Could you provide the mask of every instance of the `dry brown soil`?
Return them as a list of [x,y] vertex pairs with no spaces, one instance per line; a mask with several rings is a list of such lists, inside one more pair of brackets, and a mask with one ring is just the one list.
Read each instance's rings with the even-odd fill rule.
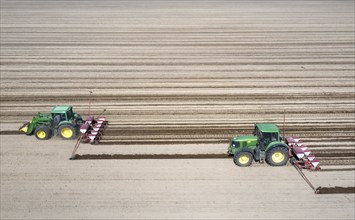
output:
[[[75,141],[64,144],[60,138],[54,138],[49,142],[37,141],[25,136],[18,136],[14,142],[13,136],[1,136],[1,219],[237,219],[352,219],[354,215],[355,194],[315,194],[292,166],[278,167],[256,164],[246,168],[236,167],[230,158],[210,159],[142,159],[112,160],[68,160]],[[169,154],[181,154],[198,152],[200,148],[192,144],[189,150],[185,150],[185,145],[130,145],[130,149],[119,146],[82,145],[78,153],[85,154],[113,153],[130,155],[147,152],[153,154],[154,148],[162,149],[172,147]],[[355,185],[354,171],[339,171],[337,172],[304,172],[316,187],[346,187]]]
[[[277,1],[176,1],[129,1],[1,0],[0,142],[1,146],[1,219],[74,219],[78,218],[191,219],[354,219],[355,194],[315,195],[292,166],[276,168],[256,164],[245,170],[234,166],[230,158],[223,158],[228,141],[235,135],[249,134],[255,122],[276,122],[282,129],[284,114],[286,119],[285,134],[301,136],[321,161],[324,172],[305,172],[315,186],[330,187],[354,187],[355,148],[354,1],[341,0]],[[104,154],[127,158],[123,160],[68,160],[75,142],[65,142],[56,137],[49,141],[39,142],[33,137],[19,136],[17,128],[39,111],[49,111],[53,105],[69,104],[85,117],[88,111],[89,90],[93,90],[91,111],[96,115],[105,108],[109,126],[102,144],[97,146],[86,145],[79,148],[78,154],[87,157],[100,157]],[[156,154],[168,154],[167,158],[157,158]],[[171,158],[174,154],[183,155],[181,159]],[[128,158],[137,155],[146,155],[141,158]]]

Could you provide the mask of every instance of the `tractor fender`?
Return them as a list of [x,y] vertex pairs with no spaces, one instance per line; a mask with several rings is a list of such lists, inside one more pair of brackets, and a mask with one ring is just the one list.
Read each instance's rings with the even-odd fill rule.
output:
[[243,147],[245,148],[243,148],[240,150],[238,151],[241,152],[249,152],[253,154],[253,150],[249,148]]
[[271,149],[277,147],[283,147],[288,150],[288,147],[285,143],[276,141],[277,142],[271,142],[267,147],[265,150],[266,152]]
[[242,148],[234,152],[236,153],[233,154],[236,154],[242,152],[249,152],[254,158],[254,153],[252,149],[245,147],[243,148]]
[[236,154],[242,152],[248,152],[252,154],[253,155],[254,155],[253,150],[246,147],[243,147],[243,148],[236,150],[234,154]]
[[62,121],[57,125],[58,129],[61,125],[68,124],[69,124],[75,127],[75,125],[74,125],[69,121]]

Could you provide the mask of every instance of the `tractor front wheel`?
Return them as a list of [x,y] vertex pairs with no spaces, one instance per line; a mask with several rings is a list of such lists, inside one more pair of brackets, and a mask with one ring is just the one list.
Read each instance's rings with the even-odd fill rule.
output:
[[252,154],[248,152],[238,152],[240,153],[236,153],[233,158],[234,162],[237,166],[244,167],[250,166],[252,164],[253,158]]
[[49,127],[44,125],[41,125],[37,127],[34,132],[36,138],[40,140],[46,140],[50,138],[51,136],[51,131]]
[[58,132],[61,137],[61,138],[66,139],[75,139],[77,135],[77,130],[73,125],[69,124],[64,124],[59,127]]
[[289,154],[288,150],[284,147],[275,147],[267,151],[266,160],[267,163],[272,166],[282,166],[286,165],[286,164],[289,159]]

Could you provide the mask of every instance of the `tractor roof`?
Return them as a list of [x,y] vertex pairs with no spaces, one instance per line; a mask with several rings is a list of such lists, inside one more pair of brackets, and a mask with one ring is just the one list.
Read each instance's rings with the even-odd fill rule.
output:
[[268,124],[264,123],[266,124],[256,124],[256,126],[258,129],[259,130],[262,132],[271,133],[279,133],[279,128],[274,124]]
[[64,113],[71,109],[72,107],[70,106],[54,106],[51,111],[51,113]]

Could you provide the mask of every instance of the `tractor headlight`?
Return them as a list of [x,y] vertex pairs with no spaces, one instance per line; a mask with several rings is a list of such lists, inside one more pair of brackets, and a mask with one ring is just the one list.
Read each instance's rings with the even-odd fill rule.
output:
[[232,141],[234,142],[231,143],[231,147],[234,148],[239,148],[239,142]]

